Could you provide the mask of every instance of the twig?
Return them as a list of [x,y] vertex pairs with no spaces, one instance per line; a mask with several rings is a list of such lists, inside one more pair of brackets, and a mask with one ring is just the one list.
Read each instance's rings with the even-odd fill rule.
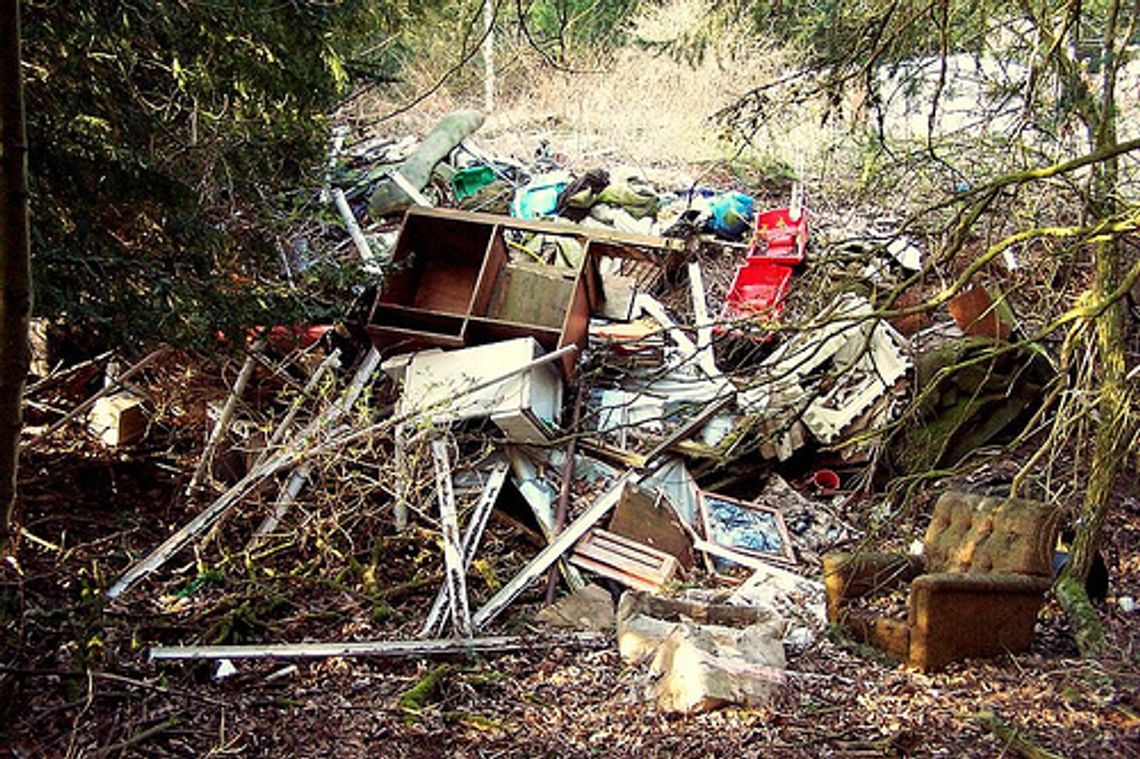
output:
[[106,360],[115,352],[113,351],[107,351],[92,358],[57,371],[55,371],[39,380],[25,390],[25,396],[29,396],[35,393],[44,387],[57,383],[64,378],[72,375],[84,369]]
[[170,729],[179,725],[183,721],[178,717],[171,717],[163,722],[141,731],[126,739],[104,747],[92,753],[91,757],[105,757],[143,742]]

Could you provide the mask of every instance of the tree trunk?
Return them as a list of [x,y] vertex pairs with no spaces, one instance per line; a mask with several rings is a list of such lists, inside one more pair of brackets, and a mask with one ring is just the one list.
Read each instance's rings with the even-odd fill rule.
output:
[[[1099,620],[1085,593],[1084,586],[1098,546],[1101,532],[1132,434],[1132,394],[1127,382],[1123,334],[1124,302],[1117,300],[1109,305],[1097,319],[1095,327],[1100,386],[1097,395],[1097,420],[1087,484],[1080,510],[1070,559],[1057,583],[1057,595],[1068,616],[1080,653],[1087,658],[1096,658],[1104,652],[1105,641]],[[1096,279],[1094,285],[1095,302],[1100,302],[1116,289],[1120,276],[1120,247],[1114,239],[1098,244]]]
[[27,146],[25,130],[22,75],[20,67],[20,2],[11,2],[0,5],[0,283],[0,446],[0,506],[3,510],[3,522],[0,528],[0,550],[6,548],[12,536],[16,496],[16,477],[22,421],[22,393],[30,359],[28,332],[31,304],[31,284],[26,162]]
[[[1074,637],[1082,656],[1096,659],[1105,652],[1105,638],[1100,621],[1085,592],[1085,583],[1100,540],[1100,535],[1133,433],[1132,393],[1127,381],[1124,336],[1125,303],[1117,298],[1096,317],[1095,330],[1098,388],[1096,399],[1097,418],[1087,484],[1076,527],[1071,556],[1056,585],[1057,595],[1072,626]],[[1116,50],[1119,1],[1110,5],[1102,46],[1104,71],[1099,106],[1087,124],[1094,150],[1109,148],[1117,143],[1115,90],[1117,69]],[[1094,166],[1090,182],[1089,202],[1090,214],[1094,219],[1110,219],[1118,209],[1119,160],[1114,156]],[[1092,288],[1092,302],[1101,303],[1117,290],[1121,282],[1123,261],[1120,242],[1113,238],[1097,242],[1095,277]]]

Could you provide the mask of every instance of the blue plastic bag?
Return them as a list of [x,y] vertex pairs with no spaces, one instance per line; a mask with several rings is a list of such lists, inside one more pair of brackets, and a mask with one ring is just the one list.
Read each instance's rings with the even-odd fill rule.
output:
[[719,236],[729,239],[739,240],[750,231],[755,207],[754,198],[739,192],[734,191],[722,194],[712,200],[710,204],[711,217],[709,221],[709,229]]

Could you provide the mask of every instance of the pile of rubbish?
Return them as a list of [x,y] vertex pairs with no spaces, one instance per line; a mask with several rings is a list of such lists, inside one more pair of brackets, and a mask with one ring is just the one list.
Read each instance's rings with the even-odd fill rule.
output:
[[[944,405],[931,399],[955,377],[926,367],[918,353],[1009,338],[1011,319],[988,298],[967,315],[914,331],[884,316],[875,297],[923,268],[922,244],[881,215],[863,223],[814,213],[799,182],[782,205],[766,209],[740,190],[655,187],[637,172],[593,170],[575,176],[545,150],[529,164],[487,155],[472,142],[482,116],[467,111],[446,117],[424,140],[370,140],[351,146],[340,131],[330,158],[325,193],[345,223],[324,233],[379,275],[364,322],[349,330],[368,341],[306,363],[304,388],[258,439],[242,426],[238,403],[270,340],[257,341],[227,400],[212,408],[212,428],[187,495],[210,498],[203,511],[118,577],[108,596],[120,599],[272,481],[279,488],[253,540],[284,530],[318,463],[365,441],[384,440],[394,465],[374,487],[399,531],[416,524],[438,535],[444,579],[415,639],[237,646],[156,646],[154,659],[444,654],[542,645],[534,634],[494,634],[506,609],[545,588],[547,603],[535,623],[574,630],[582,646],[614,628],[623,657],[646,664],[645,696],[667,710],[690,712],[728,703],[764,704],[786,683],[787,653],[811,645],[826,625],[819,555],[862,537],[844,515],[895,457],[887,433],[918,395],[931,420],[984,413],[960,386]],[[467,586],[491,513],[509,509],[543,544],[510,580],[487,596]],[[112,386],[92,416],[91,429],[112,446],[131,442],[129,401]],[[337,398],[312,409],[313,389],[335,377],[345,370]],[[239,437],[246,451],[242,464],[222,478],[220,462]],[[294,246],[291,264],[327,242],[310,239]],[[301,330],[310,340],[330,328]]]

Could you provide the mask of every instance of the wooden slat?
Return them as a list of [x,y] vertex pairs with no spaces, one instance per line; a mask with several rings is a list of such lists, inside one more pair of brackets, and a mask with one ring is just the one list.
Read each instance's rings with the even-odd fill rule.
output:
[[[462,544],[465,570],[473,561],[488,519],[504,483],[509,468],[506,462],[500,460],[495,464],[479,499],[470,516]],[[428,638],[441,632],[443,620],[442,613],[447,600],[447,587],[446,582],[440,587],[424,625],[419,634],[419,638]]]
[[679,564],[675,557],[631,539],[602,530],[596,530],[579,543],[570,561],[576,564],[634,588],[653,591],[659,589],[676,575]]
[[551,638],[538,638],[518,636],[496,636],[455,639],[371,641],[331,643],[264,644],[207,646],[157,646],[150,648],[150,660],[244,659],[277,658],[318,658],[368,656],[377,657],[394,657],[446,655],[473,653],[503,653],[562,646],[608,646],[607,636],[596,633],[575,633]]

